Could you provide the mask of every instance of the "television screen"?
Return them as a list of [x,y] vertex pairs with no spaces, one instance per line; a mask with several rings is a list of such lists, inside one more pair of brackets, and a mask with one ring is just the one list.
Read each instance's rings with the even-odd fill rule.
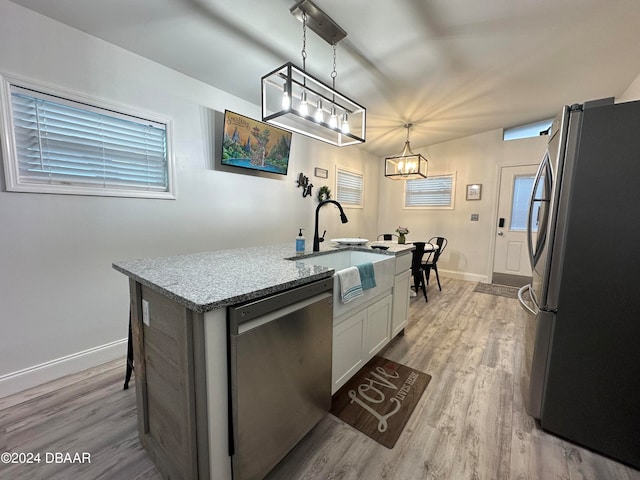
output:
[[227,165],[285,175],[287,174],[292,133],[288,131],[254,119],[226,110],[224,116],[223,144],[221,161],[222,165]]

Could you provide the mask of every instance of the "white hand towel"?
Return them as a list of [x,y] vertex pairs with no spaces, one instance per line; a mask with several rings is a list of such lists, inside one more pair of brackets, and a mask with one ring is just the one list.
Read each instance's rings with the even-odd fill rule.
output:
[[342,302],[347,303],[357,297],[363,295],[363,291],[361,283],[359,271],[357,267],[351,267],[337,272],[340,282],[340,289]]

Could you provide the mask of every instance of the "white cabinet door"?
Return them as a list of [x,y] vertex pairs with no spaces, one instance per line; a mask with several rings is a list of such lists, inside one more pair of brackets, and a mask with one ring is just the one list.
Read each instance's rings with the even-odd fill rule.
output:
[[390,338],[391,311],[392,309],[392,294],[377,302],[367,309],[367,318],[365,332],[364,352],[366,356],[365,360],[367,361],[371,358],[389,342]]
[[395,276],[393,294],[393,308],[391,330],[391,338],[394,338],[407,324],[409,308],[409,294],[411,278],[410,271],[407,271]]
[[336,392],[344,383],[364,365],[363,350],[363,341],[365,334],[365,326],[367,318],[367,310],[365,309],[346,319],[334,327],[333,339],[332,366],[332,394]]

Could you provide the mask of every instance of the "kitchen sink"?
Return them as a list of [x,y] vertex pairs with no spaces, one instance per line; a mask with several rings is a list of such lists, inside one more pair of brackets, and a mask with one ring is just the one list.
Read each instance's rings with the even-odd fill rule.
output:
[[[361,251],[342,250],[337,252],[324,253],[295,260],[306,265],[324,266],[335,270],[334,279],[333,304],[334,319],[349,311],[353,310],[359,306],[368,302],[376,296],[392,289],[394,283],[395,267],[395,256]],[[340,282],[336,275],[338,271],[371,261],[373,265],[376,283],[376,287],[364,291],[364,295],[358,297],[346,304],[342,302],[340,294]]]

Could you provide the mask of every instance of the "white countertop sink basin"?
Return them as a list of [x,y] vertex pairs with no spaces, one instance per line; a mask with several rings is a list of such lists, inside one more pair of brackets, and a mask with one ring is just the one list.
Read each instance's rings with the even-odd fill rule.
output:
[[[381,294],[392,289],[394,281],[396,257],[392,255],[379,254],[362,251],[339,251],[326,254],[322,254],[297,260],[308,265],[324,266],[335,270],[334,279],[334,319]],[[346,304],[342,302],[340,294],[340,282],[336,272],[371,261],[373,265],[376,283],[376,287],[364,291],[363,295],[354,299]]]
[[304,263],[312,265],[325,266],[333,269],[337,271],[368,262],[376,263],[386,261],[384,260],[393,262],[394,257],[390,255],[359,251],[344,250],[330,253],[307,257],[300,260]]

